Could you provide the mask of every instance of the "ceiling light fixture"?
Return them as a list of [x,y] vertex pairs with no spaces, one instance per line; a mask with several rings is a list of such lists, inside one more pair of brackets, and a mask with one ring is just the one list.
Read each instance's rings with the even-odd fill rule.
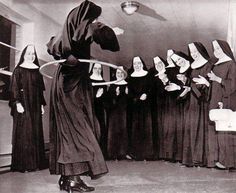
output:
[[121,6],[123,13],[124,11],[127,15],[131,15],[138,10],[139,6],[139,3],[135,1],[127,1],[122,3],[121,2]]

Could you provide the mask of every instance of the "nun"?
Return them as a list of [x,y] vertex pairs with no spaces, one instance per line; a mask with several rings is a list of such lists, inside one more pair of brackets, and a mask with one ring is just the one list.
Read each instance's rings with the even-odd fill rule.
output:
[[128,89],[128,84],[126,80],[123,80],[125,75],[123,71],[119,69],[121,67],[124,71],[124,66],[120,66],[116,71],[115,74],[115,80],[120,80],[122,81],[117,82],[109,87],[107,95],[108,103],[108,138],[108,158],[114,160],[120,160],[125,159],[128,152],[128,142],[127,119],[127,111]]
[[[218,40],[214,40],[212,43],[216,62],[213,64],[211,72],[207,74],[209,78],[211,85],[211,96],[209,106],[209,110],[214,109],[221,108],[230,109],[234,111],[236,110],[235,106],[236,102],[235,94],[236,90],[236,66],[234,57],[232,51],[230,47],[226,41]],[[236,143],[235,138],[235,134],[229,131],[216,131],[214,122],[209,121],[208,140],[209,151],[208,154],[208,167],[213,167],[215,166],[221,169],[226,169],[235,168],[236,153],[234,144]]]
[[129,69],[130,73],[128,81],[128,87],[129,93],[128,91],[129,103],[129,110],[130,114],[129,119],[130,135],[131,133],[130,140],[129,155],[136,160],[145,160],[153,158],[153,150],[152,127],[151,113],[150,100],[150,90],[151,88],[149,75],[145,64],[142,59],[138,56],[133,58],[133,64],[130,70]]
[[176,149],[175,146],[175,132],[177,125],[176,119],[176,114],[178,111],[178,107],[176,101],[179,93],[180,87],[178,84],[181,82],[177,79],[176,75],[178,74],[178,69],[171,58],[175,51],[171,49],[170,48],[167,52],[167,64],[165,70],[160,70],[166,72],[159,74],[166,74],[168,79],[167,84],[165,80],[164,82],[164,86],[165,94],[164,92],[165,97],[164,106],[163,112],[164,110],[163,121],[163,134],[159,134],[163,136],[159,141],[160,143],[160,151],[159,158],[168,161],[175,162]]
[[[100,127],[100,134],[101,132],[100,141],[100,146],[102,151],[105,158],[107,158],[107,126],[105,104],[107,90],[107,86],[105,85],[100,85],[102,86],[97,85],[93,85],[93,99],[95,111],[95,114],[98,120]],[[92,65],[90,78],[93,84],[94,83],[101,83],[105,82],[104,78],[103,77],[103,70],[101,64],[97,63],[95,63]]]
[[166,68],[175,68],[175,65],[172,59],[171,60],[171,56],[174,54],[175,50],[172,49],[168,49],[167,52],[167,56],[166,60],[168,65],[167,64]]
[[90,59],[90,47],[93,41],[98,44],[102,49],[109,50],[114,52],[119,50],[119,44],[113,30],[107,26],[95,20],[100,16],[102,9],[91,1],[86,0],[72,10],[68,15],[62,30],[57,36],[52,37],[47,45],[48,49],[48,53],[56,59],[65,59],[66,61],[59,64],[53,78],[51,90],[50,103],[50,162],[49,166],[50,174],[61,175],[58,183],[61,190],[64,190],[70,193],[74,191],[81,192],[87,192],[94,191],[94,187],[86,185],[80,177],[84,175],[96,179],[107,173],[108,169],[106,164],[98,142],[100,138],[100,131],[99,124],[95,115],[92,94],[92,85],[89,75],[89,63],[80,62],[78,59]]
[[164,132],[165,126],[163,121],[164,121],[166,102],[166,96],[167,92],[164,87],[168,84],[169,80],[167,76],[166,71],[167,62],[162,58],[158,56],[157,56],[153,58],[154,66],[154,67],[149,70],[152,80],[151,98],[152,106],[151,104],[152,112],[153,134],[154,154],[155,158],[162,159],[164,158],[164,152],[163,154],[164,146]]
[[208,80],[207,73],[210,72],[211,64],[209,58],[210,58],[206,49],[200,42],[193,42],[188,45],[189,54],[192,58],[191,68],[192,70],[190,78],[190,86],[191,88],[189,105],[188,112],[185,116],[185,130],[184,134],[183,155],[183,159],[182,164],[189,166],[206,166],[206,151],[207,141],[206,143],[208,128],[207,130],[208,122],[208,98],[209,88],[210,84]]
[[46,104],[43,93],[45,89],[45,87],[42,75],[39,72],[39,62],[34,45],[27,45],[23,50],[19,61],[14,70],[11,78],[10,91],[10,96],[9,105],[11,108],[11,114],[13,118],[13,127],[12,148],[11,171],[20,171],[18,172],[34,171],[40,169],[44,169],[47,167],[45,155],[44,143],[43,130],[42,115],[44,112],[44,107]]
[[176,113],[175,117],[176,125],[174,133],[174,137],[175,157],[175,161],[180,162],[182,162],[183,152],[183,138],[184,132],[185,126],[184,128],[185,118],[187,114],[187,113],[189,101],[189,93],[190,89],[189,84],[189,77],[191,72],[190,65],[190,59],[187,55],[182,52],[175,52],[171,57],[174,63],[178,68],[178,74],[176,74],[176,77],[178,81],[179,90],[176,91]]

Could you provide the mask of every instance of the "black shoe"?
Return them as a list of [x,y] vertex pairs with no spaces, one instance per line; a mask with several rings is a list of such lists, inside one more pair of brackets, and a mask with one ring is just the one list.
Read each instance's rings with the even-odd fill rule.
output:
[[64,176],[61,176],[58,182],[58,184],[60,188],[60,190],[63,190],[64,189],[65,181]]
[[69,193],[73,193],[73,191],[82,192],[90,192],[95,190],[95,188],[94,187],[90,187],[85,184],[80,178],[79,181],[73,179],[73,177],[67,176],[61,176],[58,182],[60,189],[60,190],[64,190],[68,192]]
[[64,176],[62,175],[59,180],[58,183],[60,190],[64,190],[70,192],[69,189],[70,184],[69,179],[67,176]]
[[81,180],[78,182],[71,179],[67,178],[65,182],[63,183],[62,188],[60,187],[61,190],[64,190],[68,192],[69,193],[73,193],[74,191],[79,192],[90,192],[95,190],[95,188],[94,187],[90,187],[88,186]]
[[75,186],[71,188],[73,189],[72,190],[78,191],[81,192],[90,192],[95,190],[95,188],[93,187],[88,186],[81,180],[80,182],[76,182]]

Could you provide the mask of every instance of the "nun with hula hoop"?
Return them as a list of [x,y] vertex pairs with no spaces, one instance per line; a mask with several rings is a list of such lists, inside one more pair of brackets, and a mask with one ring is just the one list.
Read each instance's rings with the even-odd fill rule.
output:
[[[109,50],[114,52],[119,50],[119,43],[113,30],[102,23],[96,21],[102,12],[102,8],[91,2],[86,0],[68,14],[67,18],[61,33],[51,39],[47,45],[49,54],[53,56],[56,60],[43,66],[59,63],[52,82],[50,102],[50,165],[49,169],[51,174],[61,175],[58,183],[61,190],[69,192],[77,191],[82,192],[94,191],[94,187],[89,187],[81,180],[80,175],[90,176],[94,180],[108,172],[108,170],[98,142],[100,134],[99,125],[94,113],[94,105],[92,101],[92,85],[89,76],[90,46],[92,42],[99,44],[102,49]],[[101,62],[102,66],[108,63]]]

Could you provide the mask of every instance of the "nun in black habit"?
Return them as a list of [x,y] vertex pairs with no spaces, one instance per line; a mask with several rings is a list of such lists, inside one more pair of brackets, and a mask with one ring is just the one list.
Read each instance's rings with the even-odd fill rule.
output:
[[[212,42],[214,53],[214,59],[215,61],[212,66],[211,72],[207,74],[209,78],[211,84],[209,109],[216,109],[222,106],[226,109],[236,110],[236,65],[234,56],[232,51],[229,45],[226,41],[220,40],[215,40]],[[215,131],[215,122],[209,121],[208,128],[208,142],[207,167],[213,167],[215,166],[221,169],[225,169],[236,168],[236,150],[235,146],[236,142],[235,132],[225,131]]]
[[163,119],[163,130],[162,128],[163,134],[163,140],[162,138],[163,145],[159,147],[161,148],[159,152],[163,152],[160,154],[160,158],[171,161],[181,161],[182,159],[181,155],[179,153],[179,146],[181,146],[181,142],[178,146],[177,144],[177,140],[176,140],[179,123],[176,115],[179,113],[179,106],[177,100],[181,92],[181,83],[182,82],[177,79],[177,74],[179,73],[179,69],[176,65],[171,58],[171,57],[175,52],[175,51],[171,49],[167,51],[167,64],[168,64],[165,69],[165,73],[167,76],[167,80],[168,78],[167,85],[165,82],[165,86],[164,88],[166,92],[165,95],[165,100],[163,112],[164,112]]
[[190,101],[189,105],[188,112],[185,117],[185,130],[184,134],[183,155],[183,159],[182,164],[189,166],[205,166],[206,164],[207,143],[208,121],[208,110],[209,88],[210,84],[207,78],[207,74],[210,70],[211,66],[208,53],[204,46],[199,42],[195,42],[188,45],[189,50],[189,54],[192,57],[193,61],[191,64],[192,73],[191,71],[190,84],[191,89],[190,96]]
[[[98,120],[100,127],[100,134],[101,132],[100,139],[100,146],[105,159],[107,158],[107,125],[106,116],[107,118],[105,107],[105,103],[107,90],[107,86],[105,85],[93,85],[93,97],[95,112],[95,114]],[[104,78],[103,77],[103,72],[102,65],[98,63],[94,63],[92,66],[90,76],[92,83],[101,83],[105,82]]]
[[151,104],[152,112],[153,134],[154,153],[154,157],[157,158],[163,159],[164,157],[164,130],[165,126],[163,121],[164,121],[166,102],[166,96],[167,92],[164,87],[168,84],[169,80],[167,76],[166,71],[167,62],[162,58],[158,56],[157,56],[153,58],[154,63],[154,67],[149,70],[150,75],[152,80],[151,83],[151,88],[152,86],[151,93],[151,100],[152,106]]
[[[127,119],[127,109],[128,89],[128,85],[125,79],[121,81],[111,85],[109,88],[107,95],[107,99],[108,105],[107,103],[108,121],[108,158],[117,160],[115,159],[121,160],[119,159],[124,159],[127,153],[128,143]],[[120,69],[117,69],[115,75],[117,80],[123,79],[125,75],[124,74]],[[120,68],[125,69],[121,65]]]
[[151,113],[150,90],[151,90],[150,79],[147,69],[144,63],[140,57],[133,57],[133,64],[130,70],[130,74],[128,80],[128,84],[129,112],[128,123],[130,138],[130,144],[129,150],[130,156],[136,160],[144,160],[153,158],[153,149],[152,126]]
[[178,73],[178,68],[174,63],[171,58],[175,51],[170,49],[167,52],[167,64],[168,64],[165,69],[168,80],[167,84],[164,86],[165,92],[166,90],[165,97],[165,103],[163,111],[164,111],[163,120],[163,127],[162,131],[163,139],[162,138],[159,142],[163,144],[161,145],[160,143],[160,151],[159,158],[166,160],[173,161],[175,161],[175,154],[176,148],[174,143],[175,141],[175,133],[177,125],[176,116],[176,115],[178,111],[178,106],[176,101],[179,94],[179,92],[180,86],[177,84],[181,84],[180,83],[176,76]]
[[94,187],[89,187],[80,179],[80,175],[89,175],[93,180],[108,172],[108,170],[98,143],[100,132],[99,125],[94,112],[94,106],[92,98],[92,88],[91,81],[89,77],[89,63],[78,62],[78,59],[90,59],[90,46],[93,41],[100,44],[101,48],[113,51],[119,51],[119,45],[116,37],[112,29],[102,23],[94,22],[99,16],[102,10],[99,6],[89,1],[84,1],[77,7],[72,10],[68,15],[61,34],[51,38],[50,42],[47,44],[49,54],[53,55],[55,59],[66,59],[66,62],[59,64],[53,79],[51,91],[50,108],[50,174],[62,175],[59,181],[60,188],[69,192],[74,191],[84,192],[93,191]]
[[176,92],[175,90],[176,98],[176,111],[175,120],[176,122],[174,134],[174,148],[175,146],[174,153],[174,160],[180,162],[182,161],[183,141],[183,138],[185,126],[185,116],[186,116],[189,104],[189,93],[190,89],[189,85],[190,81],[189,77],[191,72],[190,66],[191,60],[191,58],[184,53],[182,52],[175,52],[171,57],[174,63],[178,68],[178,74],[176,74],[177,82],[179,88]]
[[9,104],[11,108],[11,114],[13,117],[13,126],[11,170],[23,172],[28,171],[34,171],[38,169],[44,169],[46,165],[45,158],[44,142],[43,133],[42,114],[45,112],[43,107],[46,103],[44,98],[43,93],[45,89],[43,78],[39,71],[39,63],[35,49],[34,45],[28,45],[23,50],[19,61],[14,70],[11,78],[10,91],[10,97]]

